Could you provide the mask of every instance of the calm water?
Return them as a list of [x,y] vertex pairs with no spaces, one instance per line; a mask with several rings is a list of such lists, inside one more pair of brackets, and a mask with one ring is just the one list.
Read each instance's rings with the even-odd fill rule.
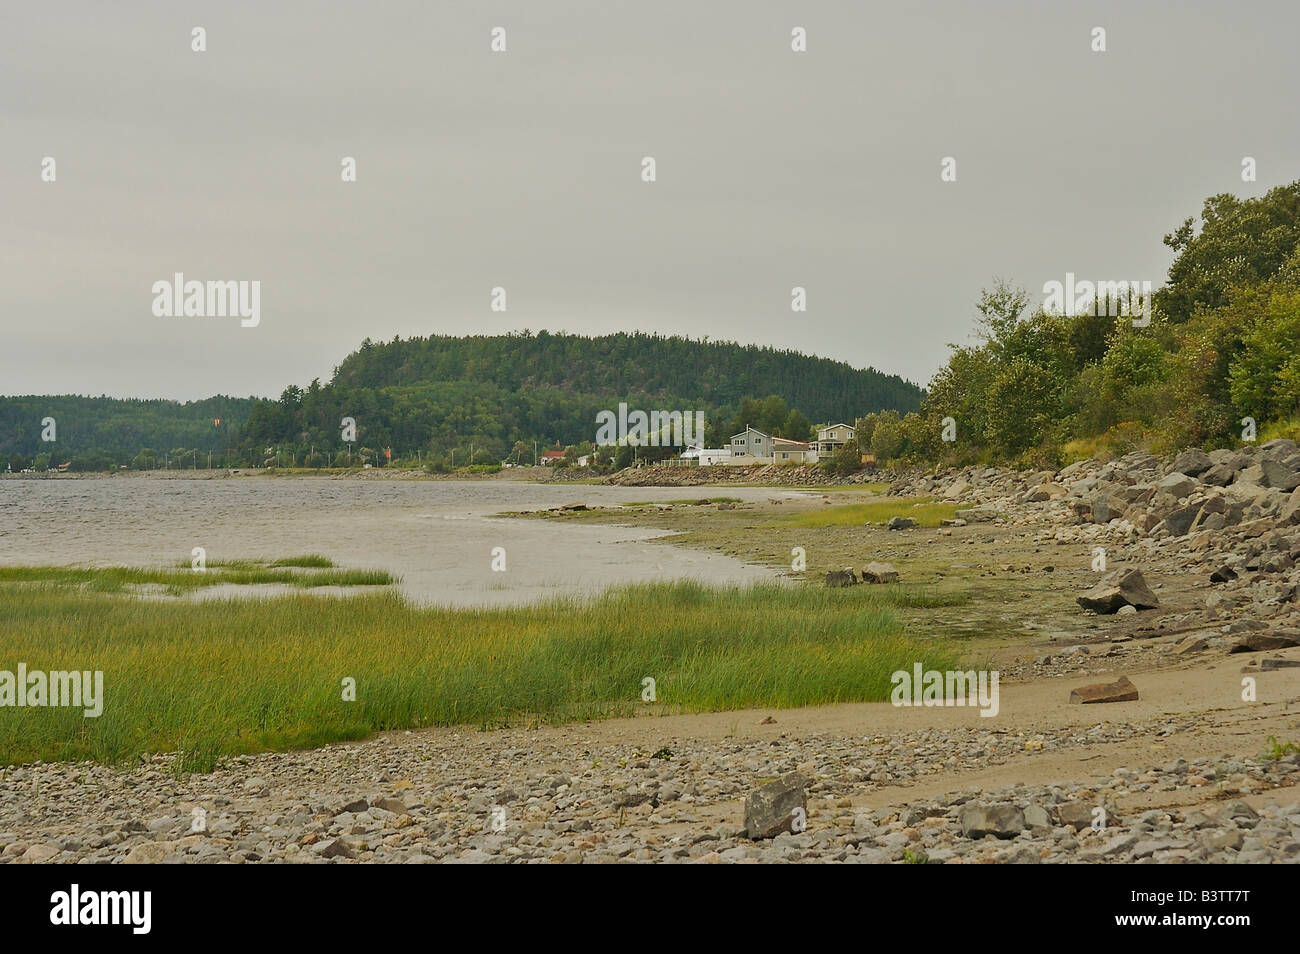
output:
[[[496,512],[547,508],[577,502],[608,505],[633,500],[668,500],[708,494],[698,488],[638,488],[550,485],[505,481],[452,482],[301,478],[168,479],[142,476],[92,479],[0,479],[0,564],[158,565],[189,561],[192,547],[205,547],[208,560],[323,554],[343,568],[384,568],[402,576],[402,590],[417,601],[465,605],[518,603],[567,592],[589,592],[620,582],[692,578],[714,582],[750,582],[776,574],[720,555],[647,542],[659,534],[642,529],[567,525],[490,516]],[[780,491],[728,488],[725,494],[753,501],[791,495]],[[491,571],[492,548],[506,548],[507,572]]]

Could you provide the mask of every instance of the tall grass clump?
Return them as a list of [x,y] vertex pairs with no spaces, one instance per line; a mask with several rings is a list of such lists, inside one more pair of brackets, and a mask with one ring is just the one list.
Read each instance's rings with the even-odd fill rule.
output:
[[[952,669],[954,651],[907,638],[890,608],[919,598],[904,588],[709,587],[693,583],[649,584],[618,588],[588,599],[566,598],[526,607],[486,608],[416,607],[389,591],[324,601],[296,594],[270,599],[241,598],[194,604],[142,600],[46,581],[0,584],[0,669],[104,671],[104,710],[99,718],[85,718],[81,709],[47,708],[6,709],[0,722],[0,764],[68,758],[118,762],[154,752],[180,752],[182,770],[208,770],[224,755],[356,739],[383,730],[433,725],[501,726],[526,721],[559,722],[651,712],[719,710],[879,700],[888,698],[890,673],[922,661],[928,668]],[[657,704],[640,702],[644,678],[656,680]],[[356,701],[344,701],[344,679],[355,679]]]

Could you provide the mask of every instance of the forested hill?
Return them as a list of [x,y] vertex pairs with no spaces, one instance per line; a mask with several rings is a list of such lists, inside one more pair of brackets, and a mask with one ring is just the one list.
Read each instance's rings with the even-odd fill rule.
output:
[[[705,412],[713,447],[747,423],[784,436],[807,438],[811,423],[847,420],[887,408],[904,413],[918,409],[923,392],[900,378],[790,351],[637,333],[592,337],[526,331],[510,335],[463,337],[435,336],[379,343],[367,340],[338,366],[331,382],[287,387],[277,400],[217,397],[195,402],[74,397],[0,397],[0,471],[72,463],[73,470],[175,466],[259,466],[268,462],[303,465],[385,460],[379,449],[391,450],[394,458],[467,463],[471,447],[475,462],[491,463],[512,455],[525,460],[524,448],[580,445],[596,437],[596,414],[626,401],[631,409]],[[42,440],[42,418],[56,418],[56,440]],[[346,440],[340,426],[345,417],[355,421],[356,433]]]
[[16,471],[37,462],[53,464],[75,460],[74,470],[103,470],[115,464],[161,466],[176,456],[173,451],[190,453],[185,466],[195,465],[194,450],[202,451],[203,459],[197,466],[207,466],[207,452],[214,452],[214,464],[221,459],[222,452],[237,442],[243,425],[259,399],[219,396],[185,403],[159,399],[123,399],[70,395],[0,396],[0,473],[9,465]]
[[635,333],[592,337],[524,332],[509,335],[464,337],[434,336],[378,343],[367,340],[336,369],[334,385],[349,388],[376,388],[458,381],[492,384],[505,390],[556,389],[574,394],[603,395],[616,400],[631,394],[693,401],[690,406],[737,407],[742,397],[777,395],[815,421],[844,420],[869,410],[897,409],[901,412],[919,407],[921,390],[902,378],[870,369],[858,370],[843,362],[764,347]]

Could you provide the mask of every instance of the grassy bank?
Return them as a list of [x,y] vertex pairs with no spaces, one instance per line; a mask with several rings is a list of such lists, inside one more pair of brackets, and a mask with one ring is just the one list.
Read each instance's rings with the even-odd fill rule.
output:
[[[375,731],[438,724],[495,725],[578,720],[655,711],[701,711],[886,699],[890,673],[919,661],[933,668],[952,668],[953,651],[904,636],[891,608],[952,600],[914,587],[861,587],[846,591],[788,587],[710,588],[688,583],[643,585],[614,590],[588,600],[563,599],[532,607],[489,609],[417,608],[388,592],[322,601],[303,595],[190,604],[142,601],[63,581],[30,581],[0,583],[0,670],[103,670],[105,709],[97,719],[70,708],[0,708],[0,763],[74,759],[120,762],[149,752],[182,750],[187,770],[208,770],[222,754],[318,744],[363,737]],[[641,698],[646,677],[656,681],[657,702],[649,707]],[[346,677],[356,680],[356,701],[343,701]]]
[[145,588],[156,588],[171,596],[211,586],[282,584],[306,589],[328,586],[382,586],[397,582],[392,575],[382,570],[334,569],[328,558],[310,555],[267,562],[241,560],[208,562],[204,570],[196,571],[188,563],[175,567],[153,568],[142,567],[0,566],[0,592],[7,597],[15,584],[49,584],[59,587],[78,587],[101,593],[127,593]]

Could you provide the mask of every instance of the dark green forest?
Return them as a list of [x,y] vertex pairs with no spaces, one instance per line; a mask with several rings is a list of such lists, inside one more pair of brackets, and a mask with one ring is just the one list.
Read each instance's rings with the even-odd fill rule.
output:
[[[70,470],[105,470],[117,465],[143,468],[170,466],[207,467],[209,451],[215,466],[238,441],[241,429],[258,399],[220,396],[192,402],[60,395],[0,397],[0,471],[68,463]],[[53,442],[42,440],[46,418],[53,418]]]
[[[376,343],[367,339],[336,368],[331,382],[287,387],[278,400],[219,398],[187,403],[72,397],[0,397],[0,470],[71,462],[70,469],[181,466],[304,466],[383,464],[390,449],[395,460],[431,462],[435,465],[495,464],[509,457],[530,464],[535,449],[579,445],[595,438],[597,412],[625,402],[632,408],[706,412],[708,442],[714,447],[748,423],[785,437],[807,438],[812,424],[888,409],[905,413],[919,409],[922,391],[902,378],[796,352],[637,333],[592,337],[524,331],[513,335],[465,337],[432,336]],[[56,419],[57,441],[41,441],[43,417]],[[355,435],[343,433],[343,418],[355,420]]]

